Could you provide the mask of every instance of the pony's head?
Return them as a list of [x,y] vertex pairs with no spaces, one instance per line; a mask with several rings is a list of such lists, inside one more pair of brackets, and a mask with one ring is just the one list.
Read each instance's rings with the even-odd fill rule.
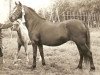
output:
[[13,22],[13,27],[12,25],[11,30],[16,31],[18,31],[19,30],[20,20],[17,20]]
[[15,5],[16,5],[13,10],[9,18],[11,22],[13,22],[18,19],[21,18],[22,18],[22,8],[23,10],[22,5],[20,2],[16,3],[15,1]]

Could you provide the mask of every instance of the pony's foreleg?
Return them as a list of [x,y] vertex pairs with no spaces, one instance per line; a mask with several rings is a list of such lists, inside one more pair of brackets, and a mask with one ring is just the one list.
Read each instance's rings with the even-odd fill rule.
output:
[[79,51],[80,57],[79,63],[77,67],[77,68],[82,69],[82,65],[83,59],[83,54],[79,45],[77,44],[76,44]]
[[18,49],[15,55],[14,61],[14,65],[16,63],[18,59],[18,55],[21,47],[21,44],[18,43]]
[[35,67],[36,69],[36,63],[37,51],[37,44],[33,43],[32,42],[33,52],[33,60],[32,71]]
[[43,49],[43,45],[38,45],[40,54],[42,59],[42,65],[45,65],[45,62]]
[[26,64],[28,64],[29,63],[29,59],[28,54],[29,56],[28,51],[28,43],[25,43],[24,45],[26,56]]

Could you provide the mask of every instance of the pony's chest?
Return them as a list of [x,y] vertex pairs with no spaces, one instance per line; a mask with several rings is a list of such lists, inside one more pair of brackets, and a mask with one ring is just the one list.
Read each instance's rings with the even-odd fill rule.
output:
[[21,30],[21,35],[23,39],[29,39],[28,30],[22,29]]
[[18,34],[18,42],[22,44],[26,42],[30,41],[29,34],[28,36],[28,31],[21,29],[20,30]]

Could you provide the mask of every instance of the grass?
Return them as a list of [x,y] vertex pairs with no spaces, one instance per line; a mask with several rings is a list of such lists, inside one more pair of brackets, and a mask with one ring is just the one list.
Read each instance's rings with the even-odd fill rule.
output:
[[38,50],[37,61],[37,67],[36,69],[32,71],[29,69],[27,68],[30,67],[32,64],[32,60],[33,62],[32,55],[32,48],[30,45],[28,48],[30,61],[28,65],[25,64],[25,52],[23,47],[22,47],[20,52],[19,55],[21,60],[16,63],[19,64],[15,66],[13,63],[15,53],[17,50],[17,44],[16,40],[17,42],[16,36],[14,31],[13,36],[13,37],[11,40],[10,37],[6,32],[4,32],[4,36],[3,40],[4,50],[3,49],[4,54],[4,58],[5,62],[3,66],[3,70],[0,71],[0,75],[100,75],[100,37],[99,33],[100,35],[100,30],[98,29],[92,29],[90,30],[91,34],[91,50],[93,54],[94,61],[95,67],[96,65],[96,70],[92,72],[90,72],[89,68],[90,67],[84,64],[83,66],[83,70],[74,69],[77,67],[79,60],[79,55],[76,45],[73,43],[68,42],[60,46],[56,47],[52,47],[44,46],[44,55],[45,53],[46,66],[42,66],[41,61],[39,61],[39,52]]

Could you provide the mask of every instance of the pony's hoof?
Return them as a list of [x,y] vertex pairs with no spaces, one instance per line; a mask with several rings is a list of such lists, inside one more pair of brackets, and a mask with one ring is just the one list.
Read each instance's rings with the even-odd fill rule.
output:
[[3,63],[5,63],[5,60],[3,60]]
[[13,64],[15,65],[17,62],[18,61],[14,61]]
[[75,69],[82,69],[82,66],[79,66]]
[[41,64],[44,66],[47,64],[43,63]]
[[95,71],[95,67],[91,67],[90,71]]
[[31,71],[35,69],[37,67],[35,66],[30,66],[32,67],[28,67],[27,69],[31,69]]
[[36,67],[36,65],[31,67],[31,71],[35,69]]
[[14,63],[14,66],[18,66],[17,62],[15,65]]

